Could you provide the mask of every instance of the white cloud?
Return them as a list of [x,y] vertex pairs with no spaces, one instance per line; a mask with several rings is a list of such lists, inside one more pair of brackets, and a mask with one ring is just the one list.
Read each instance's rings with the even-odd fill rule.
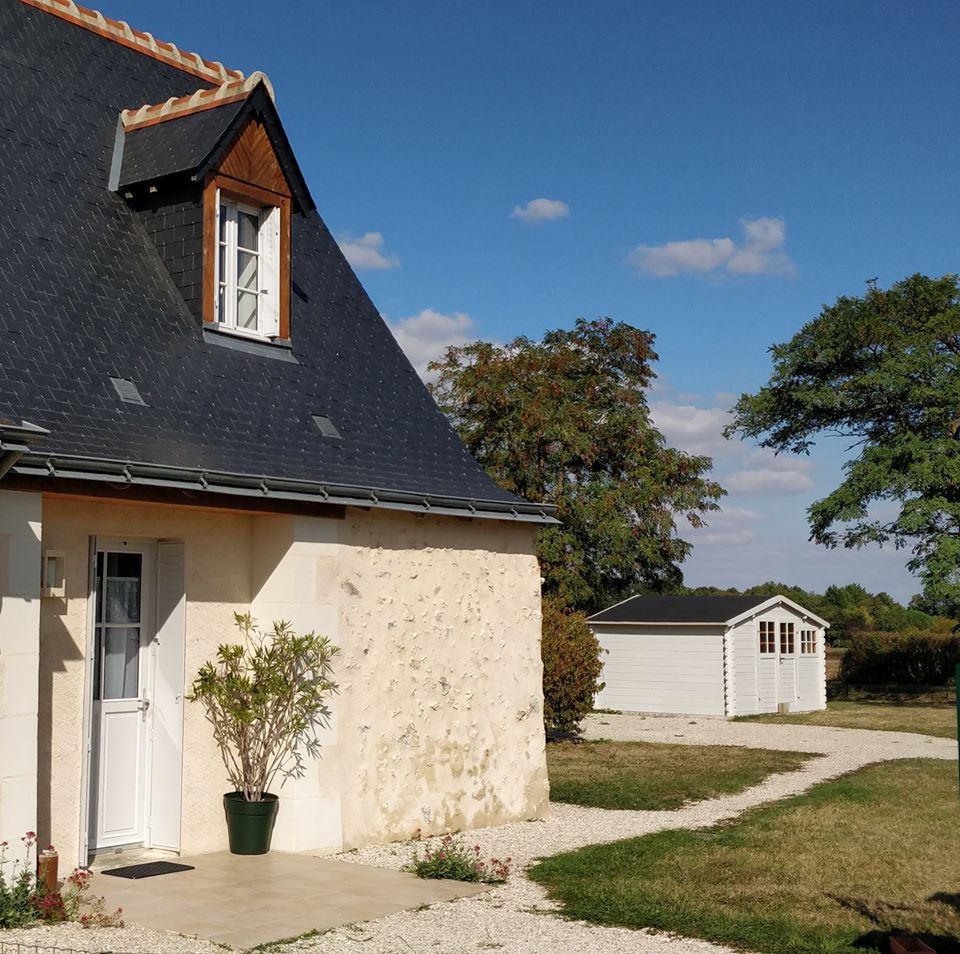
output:
[[725,476],[721,481],[728,491],[735,494],[770,495],[784,495],[807,494],[813,491],[814,483],[812,478],[813,462],[807,458],[790,455],[776,455],[768,449],[756,449],[746,455],[740,469]]
[[394,253],[386,253],[384,249],[384,238],[381,232],[368,232],[358,237],[347,234],[341,235],[338,239],[338,245],[352,267],[357,270],[384,270],[399,267],[400,263],[399,259]]
[[542,198],[537,198],[528,202],[523,206],[517,205],[511,213],[511,217],[519,219],[529,224],[534,224],[568,217],[570,213],[569,205],[561,200]]
[[787,275],[796,271],[793,262],[783,250],[786,236],[784,219],[775,217],[761,217],[740,219],[744,235],[743,243],[739,245],[730,237],[710,239],[701,238],[669,242],[659,246],[639,245],[627,257],[627,263],[642,273],[658,277],[670,277],[685,273],[711,273],[721,270],[729,274],[748,275]]
[[704,454],[712,456],[730,451],[731,445],[722,435],[722,429],[730,421],[729,411],[721,407],[704,408],[686,404],[678,404],[668,400],[659,400],[650,403],[651,417],[655,425],[664,435],[670,445],[692,454]]
[[752,509],[732,506],[706,514],[704,518],[707,526],[696,528],[689,526],[683,536],[696,546],[728,546],[748,543],[756,539],[756,532],[747,525],[761,520],[761,514]]
[[386,321],[397,341],[421,377],[426,380],[433,378],[426,369],[429,362],[441,356],[447,347],[463,345],[477,338],[474,322],[467,313],[444,314],[428,308],[415,315],[394,323]]

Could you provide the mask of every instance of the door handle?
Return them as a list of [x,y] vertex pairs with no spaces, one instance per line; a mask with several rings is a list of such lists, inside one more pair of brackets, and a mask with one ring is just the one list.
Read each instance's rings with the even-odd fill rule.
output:
[[150,707],[150,700],[146,699],[141,699],[138,704],[138,708],[141,713],[142,719],[145,721],[147,711]]

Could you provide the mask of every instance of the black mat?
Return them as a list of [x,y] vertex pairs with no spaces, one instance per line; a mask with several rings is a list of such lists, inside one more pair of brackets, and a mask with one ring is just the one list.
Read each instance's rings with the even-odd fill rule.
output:
[[159,862],[145,863],[100,871],[102,874],[131,879],[139,879],[183,871],[194,870],[193,866],[182,864],[163,861]]

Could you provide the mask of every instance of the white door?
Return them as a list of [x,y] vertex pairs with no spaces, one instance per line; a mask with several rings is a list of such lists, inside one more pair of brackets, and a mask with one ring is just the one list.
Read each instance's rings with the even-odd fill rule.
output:
[[758,642],[757,675],[758,712],[773,712],[777,711],[778,691],[778,665],[776,620],[761,620],[757,622]]
[[795,708],[798,701],[798,695],[796,629],[795,623],[780,621],[779,626],[778,692],[778,703],[788,703],[791,708]]
[[140,844],[144,842],[147,729],[147,648],[151,639],[153,559],[153,545],[123,541],[102,541],[96,553],[94,646],[93,650],[90,821],[90,842],[93,849]]

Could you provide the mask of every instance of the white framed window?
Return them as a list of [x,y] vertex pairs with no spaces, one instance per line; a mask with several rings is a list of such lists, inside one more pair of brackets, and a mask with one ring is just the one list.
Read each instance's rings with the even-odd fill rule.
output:
[[222,328],[254,336],[271,338],[279,335],[279,251],[280,209],[275,207],[258,207],[226,196],[218,191],[216,205],[216,232],[218,245],[216,259],[214,321]]
[[795,624],[792,622],[780,622],[780,655],[795,655]]
[[810,629],[804,629],[800,631],[800,639],[801,655],[807,655],[816,654],[817,650],[816,630]]
[[762,655],[774,654],[776,652],[775,631],[776,623],[773,621],[760,620],[759,625],[759,650]]

